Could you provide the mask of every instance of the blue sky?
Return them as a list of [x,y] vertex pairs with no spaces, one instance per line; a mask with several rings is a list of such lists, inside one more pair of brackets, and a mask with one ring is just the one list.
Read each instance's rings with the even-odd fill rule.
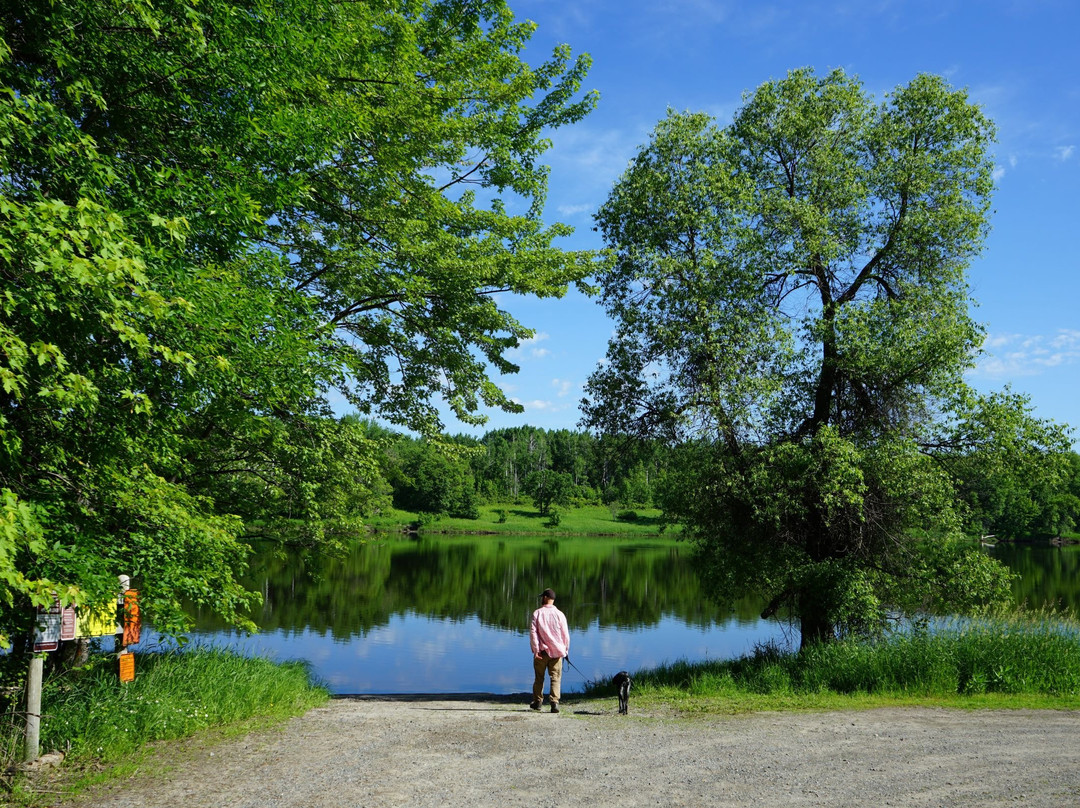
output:
[[[973,315],[987,327],[986,353],[969,379],[981,391],[1011,387],[1030,395],[1038,415],[1080,427],[1080,316],[1080,262],[1078,258],[1080,153],[1080,4],[1073,0],[961,1],[841,0],[817,2],[726,2],[722,0],[509,0],[516,15],[539,25],[525,58],[536,64],[559,42],[592,55],[594,63],[585,87],[600,91],[599,107],[587,120],[553,134],[547,219],[572,224],[578,231],[563,245],[572,248],[601,247],[590,218],[666,109],[705,111],[727,124],[745,92],[796,67],[813,66],[820,75],[837,66],[859,77],[876,98],[921,72],[937,73],[968,93],[998,125],[992,231],[982,256],[971,266],[970,279],[978,305]],[[526,410],[521,416],[492,412],[486,428],[469,429],[448,418],[446,431],[479,433],[492,428],[529,424],[550,428],[576,428],[583,383],[603,356],[612,327],[598,304],[574,292],[558,302],[505,297],[500,303],[538,334],[513,354],[521,373],[496,379]]]

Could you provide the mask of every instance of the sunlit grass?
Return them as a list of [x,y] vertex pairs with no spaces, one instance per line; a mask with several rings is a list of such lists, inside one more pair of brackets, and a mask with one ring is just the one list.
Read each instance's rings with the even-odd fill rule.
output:
[[[280,664],[214,649],[202,649],[186,652],[168,652],[136,655],[136,681],[119,683],[116,658],[112,655],[95,658],[87,668],[47,677],[42,693],[41,751],[62,750],[68,752],[68,762],[118,760],[152,742],[185,737],[209,728],[232,725],[254,718],[279,720],[302,713],[328,699],[327,690],[313,683],[307,666],[298,662]],[[4,749],[20,749],[21,727],[14,722],[5,727]]]
[[[933,631],[898,634],[879,641],[848,641],[818,646],[799,653],[785,652],[769,646],[760,647],[754,654],[736,660],[695,662],[681,661],[634,673],[634,697],[691,711],[740,712],[757,710],[857,708],[904,704],[929,704],[966,707],[1017,707],[1075,709],[1080,707],[1080,627],[1074,620],[1048,615],[1022,615],[1001,619],[952,622]],[[585,696],[608,696],[612,691],[608,684],[587,689]]]
[[[479,507],[480,516],[476,519],[462,519],[443,516],[419,526],[422,533],[490,533],[494,534],[619,535],[654,536],[658,534],[662,523],[659,510],[646,508],[635,509],[636,519],[630,521],[618,519],[610,507],[602,505],[587,505],[576,507],[559,507],[559,523],[555,526],[531,504],[527,503],[495,503]],[[418,514],[391,509],[369,520],[369,524],[377,530],[399,531],[404,526],[418,522]],[[666,535],[677,535],[678,529],[668,528]]]

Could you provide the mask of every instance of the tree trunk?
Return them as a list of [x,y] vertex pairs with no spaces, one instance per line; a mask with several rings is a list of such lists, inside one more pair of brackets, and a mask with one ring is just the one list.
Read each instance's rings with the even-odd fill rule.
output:
[[813,645],[828,642],[835,638],[835,628],[827,616],[828,611],[819,592],[803,590],[800,594],[798,599],[801,637],[800,650],[804,650]]

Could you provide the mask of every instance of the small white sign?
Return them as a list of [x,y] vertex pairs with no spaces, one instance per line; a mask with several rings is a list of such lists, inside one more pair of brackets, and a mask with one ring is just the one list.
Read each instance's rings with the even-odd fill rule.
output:
[[61,639],[62,611],[58,599],[50,608],[38,607],[36,619],[33,648],[34,652],[48,652],[57,650]]

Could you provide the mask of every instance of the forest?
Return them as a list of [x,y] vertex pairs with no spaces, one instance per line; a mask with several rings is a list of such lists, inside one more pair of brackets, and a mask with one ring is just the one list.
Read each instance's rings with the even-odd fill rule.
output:
[[[359,424],[379,446],[379,464],[386,482],[384,503],[420,515],[441,515],[477,519],[480,505],[527,502],[545,514],[549,508],[591,504],[611,505],[616,511],[656,507],[676,522],[674,495],[690,450],[656,441],[598,436],[579,430],[550,430],[527,426],[489,431],[479,438],[460,434],[435,440],[411,437],[367,421]],[[1060,459],[1065,472],[1057,482],[1033,484],[1015,475],[987,475],[975,460],[957,464],[962,482],[958,489],[965,515],[965,528],[970,535],[1008,540],[1055,537],[1074,531],[1080,523],[1080,453],[1067,452]]]

